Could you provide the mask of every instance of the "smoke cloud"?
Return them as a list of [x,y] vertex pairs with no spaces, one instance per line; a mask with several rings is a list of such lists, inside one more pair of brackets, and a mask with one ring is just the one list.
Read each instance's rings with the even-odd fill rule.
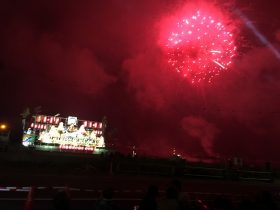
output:
[[[109,122],[108,129],[119,131],[108,142],[113,140],[127,153],[131,145],[135,145],[139,150],[146,154],[166,156],[171,154],[174,147],[182,156],[193,157],[199,155],[213,157],[217,156],[226,157],[237,156],[250,159],[269,159],[279,161],[280,114],[280,66],[279,61],[268,48],[255,40],[251,40],[253,35],[244,27],[238,39],[245,39],[247,43],[252,43],[250,49],[239,47],[239,56],[235,58],[233,67],[216,78],[211,85],[193,85],[169,68],[161,43],[165,32],[161,27],[190,2],[169,0],[141,1],[109,0],[103,1],[83,1],[78,4],[74,1],[39,1],[31,0],[23,2],[5,0],[0,3],[0,21],[3,30],[0,34],[0,86],[2,93],[0,116],[13,119],[27,106],[34,107],[41,105],[44,113],[49,114],[60,112],[61,116],[76,115],[81,119],[100,120],[106,114]],[[263,9],[261,1],[254,1],[254,15],[266,23],[269,19],[270,5]],[[279,45],[278,31],[280,23],[278,18],[270,28],[257,27],[262,31],[270,32]],[[237,1],[240,8],[251,1]],[[275,17],[280,15],[275,12]],[[265,27],[270,27],[267,23]]]
[[188,117],[184,117],[182,120],[182,127],[186,132],[187,134],[196,139],[200,142],[201,146],[207,155],[211,157],[215,157],[216,155],[213,149],[214,149],[214,143],[215,138],[219,131],[214,125],[199,117],[189,116]]

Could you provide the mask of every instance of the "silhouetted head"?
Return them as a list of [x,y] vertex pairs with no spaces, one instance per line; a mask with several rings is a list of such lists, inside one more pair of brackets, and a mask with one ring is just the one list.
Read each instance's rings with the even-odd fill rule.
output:
[[172,186],[179,192],[181,192],[182,188],[182,184],[180,180],[176,179],[175,179],[171,182],[171,186]]
[[172,186],[170,188],[169,186],[166,190],[166,198],[169,199],[177,199],[178,197],[178,192],[176,188]]
[[232,208],[231,200],[225,197],[221,196],[221,197],[216,198],[214,202],[214,208],[218,210],[231,210]]
[[152,184],[152,186],[151,184],[148,188],[147,195],[149,196],[156,197],[158,194],[159,193],[158,186]]
[[108,188],[104,190],[103,191],[102,196],[103,194],[103,198],[108,199],[112,199],[113,198],[114,192],[112,188]]
[[239,206],[239,210],[254,210],[256,209],[254,203],[255,202],[253,202],[249,199],[242,199]]
[[57,210],[69,210],[70,208],[70,199],[68,195],[65,191],[61,191],[57,192],[53,199],[54,209]]

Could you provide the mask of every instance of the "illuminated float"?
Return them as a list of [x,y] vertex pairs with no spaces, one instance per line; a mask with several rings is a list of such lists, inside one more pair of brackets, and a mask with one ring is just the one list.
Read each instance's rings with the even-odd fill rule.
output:
[[32,117],[30,121],[24,130],[22,144],[26,147],[32,147],[36,149],[53,151],[51,150],[62,151],[84,152],[95,153],[99,151],[104,151],[105,147],[104,133],[106,125],[106,120],[105,116],[102,122],[91,121],[85,120],[80,120],[76,117],[70,116],[65,118],[58,116],[37,115]]

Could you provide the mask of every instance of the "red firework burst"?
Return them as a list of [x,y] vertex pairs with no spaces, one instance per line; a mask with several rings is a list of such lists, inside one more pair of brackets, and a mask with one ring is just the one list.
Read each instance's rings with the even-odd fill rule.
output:
[[232,62],[232,58],[235,56],[236,50],[233,34],[220,20],[216,20],[214,16],[201,11],[197,11],[187,18],[183,18],[174,26],[172,31],[169,35],[166,46],[167,48],[168,62],[171,67],[188,79],[193,83],[206,81],[210,83],[215,76],[219,75],[221,71],[228,69]]

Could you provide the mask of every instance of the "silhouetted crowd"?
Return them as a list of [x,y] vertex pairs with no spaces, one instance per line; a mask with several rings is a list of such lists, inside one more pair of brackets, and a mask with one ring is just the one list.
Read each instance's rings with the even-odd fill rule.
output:
[[[132,205],[131,210],[278,210],[278,200],[273,197],[272,193],[265,191],[251,195],[245,196],[237,200],[236,199],[227,197],[227,195],[219,195],[212,199],[205,201],[201,198],[190,195],[182,191],[182,186],[180,180],[173,180],[165,190],[164,195],[160,195],[158,186],[153,184],[148,187],[139,205],[133,206]],[[117,206],[113,198],[114,194],[114,190],[112,188],[108,188],[103,191],[101,196],[99,200],[94,205],[93,210],[122,210],[122,206]],[[70,210],[70,198],[69,193],[62,191],[57,193],[54,197],[53,202],[55,210]]]
[[192,197],[187,193],[182,192],[182,186],[180,180],[173,180],[171,184],[166,188],[164,197],[160,198],[159,193],[158,187],[155,185],[150,185],[147,191],[139,206],[138,210],[274,210],[278,209],[278,201],[274,198],[270,192],[266,191],[261,192],[255,195],[245,196],[239,200],[234,200],[229,198],[225,195],[220,195],[215,198],[211,200],[205,201],[202,200],[198,197]]

